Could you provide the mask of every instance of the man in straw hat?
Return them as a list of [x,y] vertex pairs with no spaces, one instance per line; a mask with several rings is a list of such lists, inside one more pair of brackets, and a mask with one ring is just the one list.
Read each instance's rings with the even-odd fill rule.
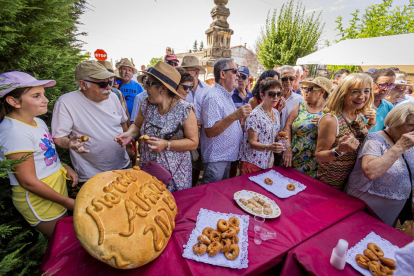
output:
[[[110,78],[115,77],[114,73],[108,72],[106,68],[96,61],[86,61],[77,65],[75,69],[75,78],[79,86],[78,90],[64,94],[57,101],[54,107],[52,119],[52,134],[55,144],[60,147],[69,149],[71,160],[75,170],[78,173],[80,185],[96,174],[101,172],[127,168],[130,164],[130,160],[125,148],[120,148],[114,140],[114,137],[127,130],[127,117],[116,95],[111,92],[111,83]],[[82,134],[89,137],[88,141],[84,142],[80,139]]]
[[396,87],[394,87],[384,99],[388,101],[395,106],[396,105],[400,103],[406,99],[405,97],[409,86],[413,86],[412,84],[408,84],[408,82],[406,79],[405,74],[401,73],[396,73],[396,77],[395,82]]
[[205,96],[202,103],[201,112],[201,121],[202,125],[201,136],[201,150],[202,160],[204,167],[203,184],[217,181],[228,178],[231,164],[231,162],[238,160],[239,146],[243,135],[240,121],[250,115],[252,109],[249,104],[244,105],[237,109],[236,108],[232,99],[233,90],[237,87],[238,83],[239,73],[233,59],[229,58],[223,58],[216,61],[214,65],[214,73],[216,84]]
[[[120,87],[120,89],[124,96],[128,107],[128,114],[132,114],[133,104],[135,96],[142,92],[144,90],[140,84],[133,80],[133,75],[137,73],[137,69],[134,66],[129,60],[125,58],[120,61],[117,65],[120,75],[126,82]],[[135,118],[131,118],[131,124]]]

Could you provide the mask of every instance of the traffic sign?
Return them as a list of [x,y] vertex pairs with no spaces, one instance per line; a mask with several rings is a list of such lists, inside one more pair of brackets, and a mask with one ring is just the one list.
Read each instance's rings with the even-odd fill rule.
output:
[[105,61],[107,58],[107,54],[104,50],[100,49],[97,49],[94,53],[95,58],[100,61]]

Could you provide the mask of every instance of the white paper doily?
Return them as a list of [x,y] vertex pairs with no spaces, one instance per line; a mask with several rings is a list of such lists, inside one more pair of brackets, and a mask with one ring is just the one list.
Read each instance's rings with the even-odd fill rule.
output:
[[377,235],[373,232],[371,232],[363,239],[353,247],[348,250],[347,255],[347,263],[351,265],[355,269],[362,274],[366,276],[370,276],[372,275],[368,269],[365,269],[357,265],[355,258],[358,253],[363,255],[363,251],[367,248],[368,243],[374,243],[381,248],[384,253],[384,257],[389,258],[395,260],[395,251],[400,248],[392,244],[387,240],[384,239]]
[[[254,176],[249,177],[250,180],[256,183],[275,195],[280,198],[287,198],[296,194],[304,190],[306,187],[305,185],[299,182],[286,177],[277,172],[273,170],[269,170],[271,171]],[[295,190],[291,191],[285,187],[290,183],[295,184]],[[264,183],[265,178],[270,178],[274,183],[270,185]]]
[[[221,213],[201,208],[197,217],[196,226],[193,230],[187,243],[188,244],[183,245],[184,249],[183,257],[200,262],[226,267],[242,269],[248,267],[248,239],[249,215],[241,215]],[[239,239],[238,245],[240,250],[239,255],[235,260],[229,260],[225,258],[224,253],[221,252],[214,257],[209,257],[207,253],[201,256],[194,254],[193,249],[194,244],[198,243],[197,238],[202,232],[204,228],[209,227],[216,229],[217,227],[217,221],[220,219],[225,219],[227,220],[233,216],[238,218],[240,222],[239,226],[240,230],[238,235]]]

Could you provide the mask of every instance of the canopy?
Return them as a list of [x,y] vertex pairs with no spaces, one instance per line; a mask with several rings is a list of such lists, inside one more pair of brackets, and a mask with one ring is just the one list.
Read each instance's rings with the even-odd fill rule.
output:
[[394,66],[400,68],[400,70],[410,74],[414,74],[414,56],[413,52],[414,38],[414,33],[405,34],[368,38],[345,40],[301,58],[297,59],[297,65],[306,64],[341,65],[351,65],[360,66],[365,70],[368,68],[381,68]]

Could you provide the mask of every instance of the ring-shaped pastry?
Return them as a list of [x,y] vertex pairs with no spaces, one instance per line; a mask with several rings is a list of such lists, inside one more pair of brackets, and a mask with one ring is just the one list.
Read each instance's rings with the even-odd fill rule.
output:
[[383,257],[384,255],[384,253],[379,246],[378,246],[374,243],[368,243],[367,248],[371,250],[373,253],[379,257]]
[[396,268],[395,264],[396,266],[396,261],[392,259],[383,257],[379,257],[379,259],[381,262],[383,264],[392,269],[395,269]]
[[369,263],[371,260],[367,257],[361,254],[357,254],[355,258],[357,264],[361,267],[365,269],[368,269]]
[[288,184],[286,188],[291,191],[295,190],[295,185],[291,183],[289,184]]
[[205,254],[207,250],[207,246],[204,244],[203,244],[198,243],[193,246],[193,250],[194,254],[201,256]]
[[197,241],[198,239],[198,242],[203,244],[210,245],[211,243],[210,239],[205,235],[203,234],[199,236],[198,235]]
[[229,228],[229,230],[232,229],[236,231],[236,235],[237,234],[240,232],[240,228],[236,226],[231,225]]
[[215,241],[220,242],[221,240],[221,233],[218,231],[215,230],[211,232],[209,238],[213,243]]
[[267,185],[273,184],[273,181],[269,178],[267,178],[264,180],[265,184],[269,184]]
[[376,262],[378,261],[378,257],[376,256],[374,252],[369,249],[365,249],[363,252],[363,254],[367,257],[372,261],[376,261]]
[[220,243],[221,243],[222,247],[221,252],[227,252],[230,248],[230,247],[232,244],[230,239],[222,239]]
[[238,244],[239,240],[238,236],[236,234],[235,236],[228,238],[230,239],[232,244]]
[[239,254],[239,248],[237,244],[232,244],[230,247],[229,251],[228,251],[224,253],[225,257],[229,260],[233,260],[237,258]]
[[220,232],[224,232],[228,230],[229,228],[229,222],[227,220],[221,219],[219,220],[218,220],[217,224],[217,228]]
[[214,229],[209,227],[206,227],[202,232],[202,234],[206,235],[208,238],[213,230],[214,232]]
[[235,229],[229,228],[231,229],[226,230],[228,231],[223,232],[221,236],[222,238],[223,239],[232,237],[236,235],[237,234]]
[[221,243],[216,241],[214,242],[213,242],[208,246],[207,251],[209,255],[209,257],[213,257],[217,255],[220,251],[222,247]]
[[232,217],[229,219],[229,223],[234,226],[237,226],[238,227],[240,222],[238,218],[236,217]]

